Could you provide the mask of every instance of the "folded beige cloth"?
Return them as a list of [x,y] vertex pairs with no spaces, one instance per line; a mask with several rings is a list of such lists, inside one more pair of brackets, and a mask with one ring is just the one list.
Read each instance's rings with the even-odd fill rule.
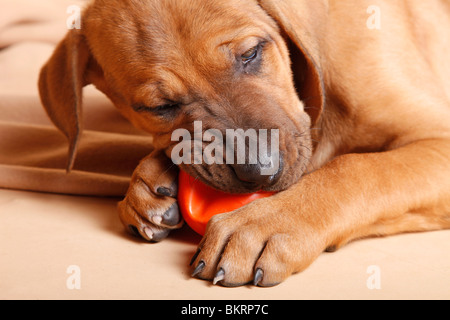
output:
[[152,137],[134,128],[120,115],[109,101],[93,87],[86,87],[84,97],[84,128],[74,169],[69,175],[65,172],[68,154],[68,143],[63,134],[58,131],[48,118],[40,102],[37,85],[40,70],[52,53],[56,45],[64,36],[67,31],[66,22],[70,15],[67,10],[70,5],[84,6],[87,1],[43,0],[0,0],[0,188],[81,195],[106,196],[121,196],[125,194],[132,173],[139,161],[151,152]]

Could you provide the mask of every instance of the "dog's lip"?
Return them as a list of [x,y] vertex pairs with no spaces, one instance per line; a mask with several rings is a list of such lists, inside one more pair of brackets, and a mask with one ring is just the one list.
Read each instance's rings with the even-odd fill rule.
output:
[[219,191],[220,191],[233,194],[248,194],[263,191],[262,187],[256,184],[247,182],[243,182],[239,181],[239,185],[234,185],[228,188],[223,188],[223,185],[221,186],[213,182],[209,181],[204,181],[202,178],[202,182],[211,187]]
[[233,181],[239,181],[239,183],[229,187],[229,186],[218,183],[217,182],[216,180],[208,180],[201,176],[197,177],[201,182],[210,187],[219,191],[232,194],[248,194],[257,192],[261,191],[265,191],[262,187],[256,184],[247,182],[242,182],[238,180],[233,179]]
[[[227,169],[222,173],[226,174],[228,180],[233,182],[233,184],[229,185],[221,183],[220,178],[216,178],[208,169],[207,166],[200,166],[203,168],[200,170],[194,165],[180,165],[179,168],[197,179],[208,186],[219,191],[232,194],[250,194],[260,192],[279,192],[284,190],[279,188],[278,178],[283,175],[284,170],[280,169],[272,178],[271,183],[262,185],[262,184],[240,180],[235,171],[231,166],[227,165]],[[282,156],[279,161],[284,161]]]

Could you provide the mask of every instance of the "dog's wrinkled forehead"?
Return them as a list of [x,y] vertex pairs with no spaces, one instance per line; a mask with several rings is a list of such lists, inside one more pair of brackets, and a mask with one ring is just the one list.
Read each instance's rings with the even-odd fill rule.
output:
[[[125,1],[103,0],[96,0],[86,13],[85,25],[87,36],[95,55],[101,59],[110,57],[131,63],[146,61],[154,64],[163,63],[175,58],[178,48],[186,57],[186,51],[190,51],[191,57],[204,57],[198,52],[207,51],[223,43],[235,41],[247,36],[257,29],[256,21],[262,20],[248,18],[253,14],[262,14],[262,10],[257,4],[255,0],[210,0],[206,1],[184,0],[151,0],[145,1],[129,0]],[[96,44],[108,42],[107,46]],[[243,5],[247,10],[241,10]],[[243,29],[246,34],[242,34]]]
[[[140,103],[151,100],[154,105],[161,98],[173,100],[198,94],[211,97],[216,94],[213,88],[216,82],[228,79],[233,68],[234,56],[238,52],[243,53],[257,44],[257,39],[266,37],[278,27],[258,4],[256,0],[149,0],[145,1],[129,0],[125,1],[107,0],[97,0],[86,13],[85,22],[85,34],[93,55],[116,90],[131,92],[135,95],[129,103]],[[152,96],[152,87],[156,88],[156,98]],[[170,88],[164,90],[167,83]]]

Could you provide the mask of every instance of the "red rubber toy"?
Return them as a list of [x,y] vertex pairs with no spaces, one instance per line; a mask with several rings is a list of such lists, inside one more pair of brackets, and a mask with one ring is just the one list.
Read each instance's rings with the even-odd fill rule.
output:
[[179,180],[178,203],[182,214],[185,221],[194,231],[203,236],[205,233],[207,224],[212,217],[216,215],[233,211],[242,207],[255,200],[271,196],[275,193],[267,192],[259,192],[252,194],[230,194],[218,191],[206,185],[182,171],[180,171]]

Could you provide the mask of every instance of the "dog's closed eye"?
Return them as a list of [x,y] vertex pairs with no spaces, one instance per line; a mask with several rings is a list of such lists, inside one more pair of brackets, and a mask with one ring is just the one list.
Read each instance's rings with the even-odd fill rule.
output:
[[161,116],[165,116],[169,114],[175,114],[179,109],[181,105],[177,103],[171,103],[161,105],[154,107],[150,107],[145,105],[137,104],[133,105],[132,107],[135,112],[140,113],[148,112],[154,115]]
[[253,73],[257,73],[261,66],[263,53],[263,49],[267,42],[268,41],[262,41],[255,46],[249,49],[238,57],[238,62],[240,66],[239,69],[244,72],[248,74]]
[[258,55],[258,46],[255,47],[251,49],[246,52],[241,56],[242,60],[243,63],[246,64],[254,60]]

